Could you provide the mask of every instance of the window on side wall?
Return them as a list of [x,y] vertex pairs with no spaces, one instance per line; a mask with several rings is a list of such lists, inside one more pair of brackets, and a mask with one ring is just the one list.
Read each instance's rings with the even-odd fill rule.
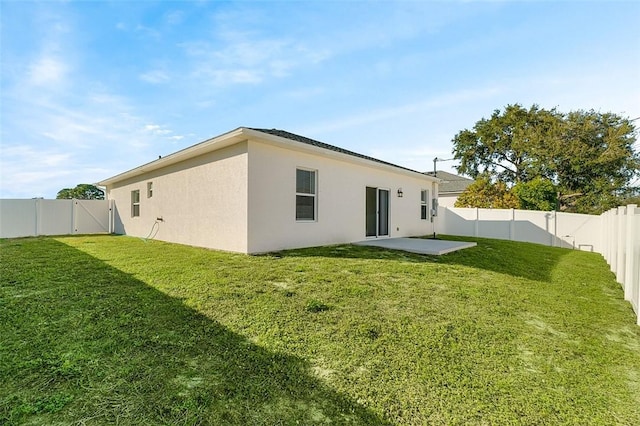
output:
[[421,190],[421,219],[423,220],[427,220],[428,218],[428,206],[429,194],[428,190]]
[[140,216],[140,190],[133,190],[135,191],[131,191],[131,215],[132,217],[136,217]]
[[296,169],[296,221],[316,221],[317,201],[316,193],[317,183],[317,171],[302,169]]
[[147,198],[151,198],[153,195],[153,182],[149,181],[151,182],[147,182]]

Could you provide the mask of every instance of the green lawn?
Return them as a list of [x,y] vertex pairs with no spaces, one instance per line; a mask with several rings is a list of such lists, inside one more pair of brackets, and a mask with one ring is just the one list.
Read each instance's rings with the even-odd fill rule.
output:
[[4,240],[0,244],[0,424],[292,424],[402,424],[565,424],[640,425],[640,327],[603,259],[597,254],[496,240],[464,238],[478,243],[477,247],[438,257],[347,245],[287,251],[261,256],[245,256],[116,235]]

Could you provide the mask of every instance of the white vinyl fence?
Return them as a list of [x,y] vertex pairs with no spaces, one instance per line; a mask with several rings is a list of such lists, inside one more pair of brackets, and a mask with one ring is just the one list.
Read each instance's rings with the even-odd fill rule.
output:
[[439,209],[439,214],[437,218],[437,233],[464,236],[470,236],[536,243],[551,246],[577,249],[602,253],[601,230],[601,216],[555,212],[550,212],[508,209],[452,208],[446,207]]
[[6,238],[47,235],[93,234],[100,233],[111,233],[112,229],[111,210],[111,202],[107,200],[82,200],[70,199],[60,200],[38,199],[0,199],[0,238]]
[[640,325],[640,209],[635,205],[626,205],[610,210],[601,216],[603,222],[602,231],[604,238],[604,248],[602,253],[619,283],[623,286],[624,298],[630,302],[638,316],[638,325]]
[[451,235],[480,237],[537,243],[551,246],[569,248],[596,252],[602,254],[624,290],[624,297],[632,304],[640,326],[640,211],[635,204],[611,210],[599,216],[556,212],[531,211],[508,209],[454,208],[444,207],[439,208],[436,220],[436,232]]

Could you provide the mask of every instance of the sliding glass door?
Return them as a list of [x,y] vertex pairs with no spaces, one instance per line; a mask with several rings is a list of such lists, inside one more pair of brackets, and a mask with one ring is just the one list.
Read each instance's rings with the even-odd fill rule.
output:
[[366,233],[366,237],[374,237],[389,236],[389,190],[372,187],[366,187],[366,207],[365,211]]

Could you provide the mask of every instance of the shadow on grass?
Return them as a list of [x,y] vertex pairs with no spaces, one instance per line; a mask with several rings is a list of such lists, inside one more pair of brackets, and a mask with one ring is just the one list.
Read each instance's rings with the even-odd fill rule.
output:
[[477,246],[439,256],[418,254],[376,247],[349,245],[344,245],[317,247],[284,251],[266,254],[266,256],[281,257],[316,257],[366,259],[393,260],[412,263],[425,263],[461,265],[533,280],[547,282],[551,281],[552,273],[562,257],[570,253],[571,250],[544,246],[539,244],[469,237],[440,236],[440,239],[458,241],[476,242]]
[[330,388],[311,374],[305,360],[268,351],[144,283],[84,253],[52,239],[3,241],[0,285],[0,424],[32,422],[40,423],[159,424],[351,424],[376,425],[387,424],[374,413]]

